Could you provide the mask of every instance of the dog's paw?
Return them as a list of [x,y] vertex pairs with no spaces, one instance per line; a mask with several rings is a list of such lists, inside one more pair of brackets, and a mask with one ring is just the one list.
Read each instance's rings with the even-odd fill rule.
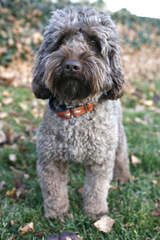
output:
[[128,175],[126,176],[117,177],[118,181],[119,179],[120,184],[124,184],[128,181],[132,182],[133,181],[136,179],[131,175]]
[[53,234],[46,239],[48,240],[59,240],[59,235],[55,234]]
[[58,239],[63,240],[80,240],[80,237],[74,233],[69,231],[64,231],[64,232],[60,234],[60,238]]

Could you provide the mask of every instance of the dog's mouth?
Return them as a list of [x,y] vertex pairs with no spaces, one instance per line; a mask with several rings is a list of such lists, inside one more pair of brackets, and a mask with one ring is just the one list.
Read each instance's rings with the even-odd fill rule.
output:
[[75,74],[63,74],[57,78],[54,84],[56,95],[57,95],[65,100],[78,100],[87,98],[91,93],[91,88],[88,82],[83,76],[78,76]]

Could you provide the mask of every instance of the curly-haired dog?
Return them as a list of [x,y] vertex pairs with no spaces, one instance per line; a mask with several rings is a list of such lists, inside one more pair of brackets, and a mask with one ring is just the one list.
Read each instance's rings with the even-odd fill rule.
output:
[[115,26],[108,14],[89,8],[66,8],[54,12],[44,34],[44,39],[36,57],[32,87],[37,98],[49,99],[41,126],[39,128],[37,136],[37,144],[38,160],[37,167],[44,203],[45,216],[53,218],[58,216],[61,217],[68,211],[69,205],[67,189],[67,166],[71,161],[84,162],[86,170],[86,176],[83,190],[84,210],[86,214],[92,217],[97,217],[106,214],[108,209],[106,200],[110,183],[114,175],[121,180],[126,180],[131,178],[128,159],[126,139],[122,122],[122,117],[120,101],[118,99],[122,94],[124,82],[124,78],[121,67],[119,53],[118,37],[116,31]]

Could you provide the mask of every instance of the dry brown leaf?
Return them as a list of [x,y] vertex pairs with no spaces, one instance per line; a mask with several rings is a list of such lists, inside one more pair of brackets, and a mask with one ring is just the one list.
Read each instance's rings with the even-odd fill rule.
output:
[[4,131],[0,130],[0,144],[2,144],[6,143],[7,139],[6,135],[5,135]]
[[150,91],[155,91],[156,88],[154,83],[152,83],[149,88]]
[[10,197],[16,199],[17,197],[17,193],[16,195],[17,191],[16,188],[12,188],[12,189],[7,191],[5,195],[6,197]]
[[83,191],[83,187],[80,187],[78,190],[79,193],[82,193]]
[[6,97],[8,97],[10,95],[9,91],[5,90],[6,91],[3,91],[2,95]]
[[127,123],[131,123],[133,121],[129,118],[127,116],[125,120]]
[[7,240],[14,240],[15,239],[15,235],[11,235],[8,239],[7,237]]
[[140,123],[146,125],[147,125],[147,122],[143,120],[140,118],[136,117],[135,120],[135,122]]
[[156,185],[158,184],[158,181],[156,180],[152,180],[152,183]]
[[7,48],[5,47],[1,47],[0,50],[0,55],[5,54],[3,53],[7,52]]
[[9,160],[12,162],[16,162],[17,158],[15,154],[9,154]]
[[154,105],[154,102],[152,100],[148,100],[142,99],[140,102],[141,104],[146,106],[150,107]]
[[14,40],[11,38],[9,38],[8,40],[8,44],[11,48],[14,44]]
[[8,126],[7,127],[5,130],[5,131],[7,138],[7,142],[11,144],[13,144],[16,137],[18,137],[18,134],[14,132],[12,128]]
[[15,79],[15,75],[13,71],[10,70],[10,72],[6,70],[2,72],[1,70],[0,75],[0,79],[1,79],[7,83],[7,84],[11,84],[14,80]]
[[29,179],[30,176],[29,175],[25,173],[24,175],[24,179]]
[[4,98],[2,101],[2,102],[4,105],[8,105],[12,103],[13,101],[13,99],[11,98]]
[[8,113],[6,112],[0,112],[0,119],[4,119],[4,118],[8,117]]
[[116,190],[120,188],[119,186],[115,186],[111,184],[110,187],[110,189]]
[[3,190],[3,189],[6,184],[6,182],[5,181],[1,181],[0,184],[0,191]]
[[42,34],[39,32],[35,32],[32,36],[32,40],[34,44],[38,44],[42,42],[43,38]]
[[141,160],[139,158],[132,154],[131,157],[131,161],[133,165],[140,164],[141,162]]
[[160,208],[158,208],[153,211],[152,212],[152,216],[160,216]]
[[34,232],[34,227],[33,222],[29,222],[31,223],[27,223],[24,227],[21,227],[19,228],[20,234],[24,235],[25,234],[29,232]]
[[111,231],[112,229],[113,223],[114,225],[115,220],[114,220],[107,216],[104,216],[102,217],[97,221],[94,223],[94,225],[98,230],[106,233]]
[[10,220],[10,223],[12,227],[15,223],[15,221],[14,220]]
[[24,111],[28,110],[28,105],[24,103],[20,102],[22,103],[19,103],[19,105]]

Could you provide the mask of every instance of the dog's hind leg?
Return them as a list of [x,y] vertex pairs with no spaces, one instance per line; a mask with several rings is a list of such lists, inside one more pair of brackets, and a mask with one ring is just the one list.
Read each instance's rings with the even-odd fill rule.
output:
[[40,181],[40,184],[42,192],[44,202],[44,206],[45,216],[51,218],[60,217],[58,218],[63,218],[63,216],[67,213],[69,206],[68,196],[67,187],[67,163],[58,162],[52,161],[45,162],[45,164],[44,165],[42,161],[38,161],[37,164],[37,170]]
[[119,137],[118,148],[117,148],[115,164],[114,171],[114,178],[119,179],[121,183],[125,183],[128,180],[133,180],[133,178],[130,173],[129,166],[128,152],[127,148],[127,144],[126,137],[123,125],[121,124],[119,124]]

